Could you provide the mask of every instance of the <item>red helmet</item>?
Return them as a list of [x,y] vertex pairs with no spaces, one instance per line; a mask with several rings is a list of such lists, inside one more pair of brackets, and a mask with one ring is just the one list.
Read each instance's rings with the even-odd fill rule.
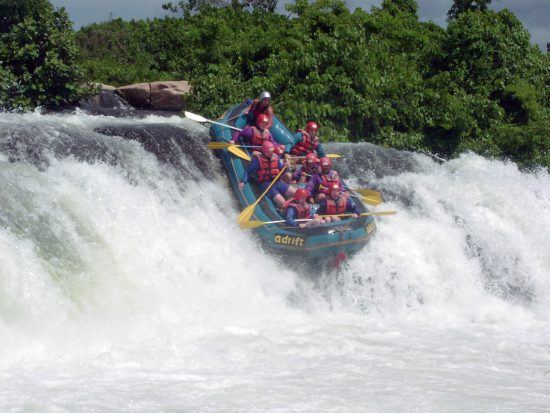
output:
[[332,162],[329,157],[325,156],[321,158],[321,169],[323,166],[327,166],[331,168],[332,168]]
[[266,122],[266,126],[269,121],[269,116],[265,114],[259,114],[256,120],[256,125],[257,127],[261,127],[262,123]]
[[306,132],[310,133],[313,132],[317,132],[318,130],[318,126],[316,122],[311,121],[307,123],[306,128]]
[[293,197],[295,200],[299,201],[307,199],[310,195],[309,191],[303,188],[298,188],[295,193]]
[[[339,194],[341,189],[340,184],[336,183],[332,184],[331,184],[329,189],[330,191],[331,196],[335,194],[336,194],[336,198]],[[335,198],[334,195],[333,198]]]
[[307,154],[305,158],[305,163],[311,166],[312,165],[316,163],[319,163],[319,159],[317,157],[314,153],[311,152]]
[[265,156],[270,158],[272,156],[275,149],[275,148],[274,144],[270,141],[265,140],[262,144],[261,152],[262,150],[262,152]]
[[276,151],[279,156],[283,156],[285,153],[285,149],[286,149],[284,145],[279,145],[281,144],[277,145],[276,146]]

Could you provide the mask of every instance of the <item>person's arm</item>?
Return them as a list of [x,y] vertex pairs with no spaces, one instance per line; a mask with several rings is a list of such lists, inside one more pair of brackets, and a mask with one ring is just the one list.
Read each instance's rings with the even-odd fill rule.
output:
[[290,153],[291,149],[302,139],[302,135],[301,132],[296,132],[298,133],[294,134],[290,142],[285,145],[286,153]]
[[288,207],[286,213],[286,217],[285,221],[288,225],[293,227],[297,227],[298,225],[295,220],[296,212],[294,208],[290,207]]
[[326,156],[326,152],[325,152],[324,148],[320,142],[319,143],[316,149],[317,153],[319,157],[319,158],[324,157]]
[[293,174],[292,177],[293,180],[299,182],[301,177],[301,172],[303,171],[303,167],[299,167],[301,168],[296,169]]
[[271,105],[268,107],[267,114],[269,116],[269,120],[267,125],[267,129],[269,129],[272,127],[273,123],[273,117],[274,115],[272,106]]
[[257,157],[253,157],[251,161],[248,166],[243,173],[239,186],[242,188],[245,184],[249,182],[250,178],[250,174],[251,174],[258,170],[259,165]]
[[252,128],[250,126],[246,126],[242,131],[238,131],[233,134],[232,139],[231,141],[234,143],[238,141],[239,138],[243,142],[248,142],[251,140],[253,132]]
[[311,196],[315,196],[317,192],[317,188],[319,184],[319,178],[317,175],[313,175],[306,185],[305,189],[309,191],[310,195]]
[[326,214],[326,202],[327,201],[323,200],[321,201],[320,202],[319,207],[316,212],[317,215],[322,215]]
[[361,212],[358,207],[355,203],[351,198],[348,198],[346,206],[346,212],[351,213],[358,214],[358,216]]

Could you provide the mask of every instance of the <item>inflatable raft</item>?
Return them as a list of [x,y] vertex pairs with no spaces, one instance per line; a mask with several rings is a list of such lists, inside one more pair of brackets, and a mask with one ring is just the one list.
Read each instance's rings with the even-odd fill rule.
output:
[[[321,225],[317,227],[300,229],[288,226],[284,221],[285,218],[276,207],[274,203],[266,196],[258,204],[254,210],[253,220],[268,221],[283,221],[279,223],[263,225],[252,230],[256,233],[266,248],[276,254],[283,256],[298,256],[304,259],[316,260],[352,254],[364,247],[376,230],[376,225],[372,216],[360,217],[356,219],[344,219],[340,221]],[[217,151],[228,174],[235,196],[243,209],[255,202],[262,193],[258,186],[253,183],[246,184],[241,192],[238,184],[249,162],[234,155],[225,149]],[[244,103],[232,108],[219,118],[218,122],[243,129],[246,125],[246,116],[241,113],[249,106]],[[270,131],[274,139],[279,143],[284,145],[291,141],[292,134],[288,129],[278,118],[274,117]],[[210,128],[211,139],[216,142],[228,142],[232,136],[232,129],[214,123]],[[368,212],[364,204],[358,199],[354,199],[361,212]]]

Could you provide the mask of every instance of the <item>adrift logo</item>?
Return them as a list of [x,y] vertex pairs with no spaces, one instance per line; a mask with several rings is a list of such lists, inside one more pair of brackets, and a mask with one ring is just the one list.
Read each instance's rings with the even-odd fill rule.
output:
[[368,234],[372,233],[372,232],[376,231],[376,226],[374,222],[371,222],[366,226],[366,230]]
[[304,238],[300,237],[291,236],[287,235],[283,236],[277,234],[274,238],[275,243],[279,244],[296,246],[300,247],[304,246],[305,240]]

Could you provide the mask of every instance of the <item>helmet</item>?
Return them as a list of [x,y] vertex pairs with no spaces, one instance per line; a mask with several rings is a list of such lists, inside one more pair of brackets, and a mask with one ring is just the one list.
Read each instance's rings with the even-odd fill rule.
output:
[[271,94],[267,91],[262,91],[259,96],[259,100],[267,99],[271,100]]
[[326,157],[324,157],[320,159],[320,166],[323,167],[325,166],[330,168],[332,167],[332,163],[330,158]]
[[319,160],[315,154],[311,152],[307,154],[305,158],[305,163],[311,165],[312,165],[319,162]]
[[275,149],[275,148],[274,144],[270,141],[265,140],[262,144],[261,152],[267,157],[271,157]]
[[270,122],[269,121],[269,116],[265,114],[259,114],[256,120],[256,124],[259,128],[261,124],[265,122],[266,123]]
[[295,200],[300,201],[308,198],[310,194],[309,191],[303,188],[298,188],[295,193],[293,197]]
[[339,183],[333,183],[335,184],[331,184],[329,190],[331,195],[336,194],[336,196],[338,196],[341,188]]
[[318,126],[316,122],[311,121],[307,123],[306,128],[306,132],[310,133],[313,132],[317,132],[318,130]]

